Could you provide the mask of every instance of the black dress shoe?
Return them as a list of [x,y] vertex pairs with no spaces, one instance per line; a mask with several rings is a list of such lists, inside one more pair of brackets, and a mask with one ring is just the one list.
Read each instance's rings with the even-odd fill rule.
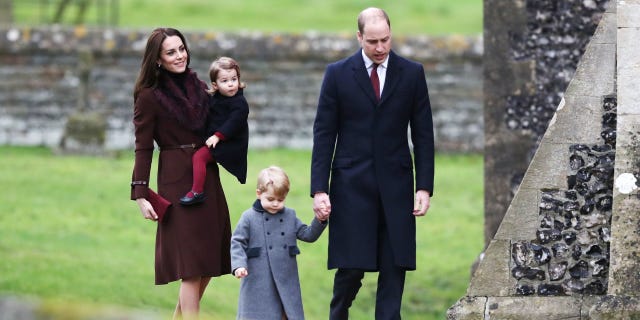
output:
[[202,202],[205,200],[205,196],[204,192],[199,193],[191,192],[190,193],[194,195],[191,198],[188,194],[181,198],[180,199],[180,204],[185,205],[185,206],[197,204]]

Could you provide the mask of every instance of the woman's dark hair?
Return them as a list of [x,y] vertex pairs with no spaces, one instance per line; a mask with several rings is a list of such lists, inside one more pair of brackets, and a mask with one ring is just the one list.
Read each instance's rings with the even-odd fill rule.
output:
[[155,87],[157,84],[160,68],[157,63],[161,53],[162,48],[162,44],[167,37],[174,36],[178,36],[181,40],[184,46],[188,56],[187,61],[187,68],[189,67],[191,55],[184,37],[180,31],[172,28],[156,28],[150,35],[147,41],[139,75],[136,82],[134,90],[134,101],[136,100],[139,93],[143,88]]

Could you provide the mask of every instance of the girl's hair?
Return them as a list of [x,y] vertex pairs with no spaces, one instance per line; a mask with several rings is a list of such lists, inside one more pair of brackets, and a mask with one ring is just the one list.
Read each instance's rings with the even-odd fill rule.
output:
[[[241,77],[240,67],[236,60],[232,58],[228,57],[220,57],[215,60],[211,63],[209,70],[209,74],[211,82],[216,82],[220,70],[235,70],[237,74],[239,83],[239,88],[245,88],[246,86],[245,82],[240,81]],[[212,87],[209,92],[213,94],[215,91]]]
[[290,182],[288,177],[282,168],[275,166],[271,166],[260,171],[257,181],[257,189],[261,192],[266,192],[270,186],[271,188],[272,186],[275,196],[286,197],[289,191],[290,186]]
[[162,44],[167,37],[174,36],[178,36],[181,40],[187,53],[187,68],[189,67],[191,55],[186,42],[185,38],[181,32],[172,28],[157,28],[149,35],[141,64],[141,69],[134,88],[134,101],[136,100],[139,93],[143,88],[153,87],[157,86],[157,84],[160,68],[157,63],[157,62],[161,55]]

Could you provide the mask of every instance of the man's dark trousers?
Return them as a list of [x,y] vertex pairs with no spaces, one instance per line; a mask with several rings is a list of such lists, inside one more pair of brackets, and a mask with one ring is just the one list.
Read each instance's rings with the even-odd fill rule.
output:
[[[400,312],[405,279],[405,269],[397,266],[393,263],[394,259],[386,227],[383,222],[379,229],[379,235],[380,237],[378,263],[379,268],[375,316],[375,320],[392,320],[401,319]],[[335,273],[333,296],[330,307],[330,320],[344,320],[348,319],[348,310],[351,306],[361,286],[361,281],[364,276],[364,270],[358,269],[349,269],[339,268]]]

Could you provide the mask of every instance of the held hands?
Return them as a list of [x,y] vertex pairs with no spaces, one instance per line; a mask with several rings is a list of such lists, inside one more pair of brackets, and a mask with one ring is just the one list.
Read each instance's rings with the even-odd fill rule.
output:
[[215,148],[217,144],[220,140],[219,136],[213,135],[212,136],[208,138],[205,142],[208,147],[211,148]]
[[329,218],[331,211],[331,205],[329,197],[327,193],[319,192],[314,195],[313,202],[313,210],[317,219],[320,221],[325,221]]
[[239,279],[246,277],[248,274],[247,268],[241,267],[234,270],[234,276]]
[[[329,218],[331,211],[331,207],[330,200],[328,194],[323,192],[319,192],[314,195],[313,202],[313,208],[316,218],[321,221],[325,221]],[[424,190],[417,190],[415,198],[415,202],[413,212],[414,216],[424,216],[428,210],[430,206],[430,195],[428,191]]]
[[135,200],[139,207],[142,215],[145,219],[154,220],[152,221],[157,221],[158,217],[155,211],[149,201],[144,198],[138,198]]
[[430,195],[428,191],[424,190],[418,190],[416,193],[414,206],[413,213],[414,216],[424,216],[429,208],[430,206]]

